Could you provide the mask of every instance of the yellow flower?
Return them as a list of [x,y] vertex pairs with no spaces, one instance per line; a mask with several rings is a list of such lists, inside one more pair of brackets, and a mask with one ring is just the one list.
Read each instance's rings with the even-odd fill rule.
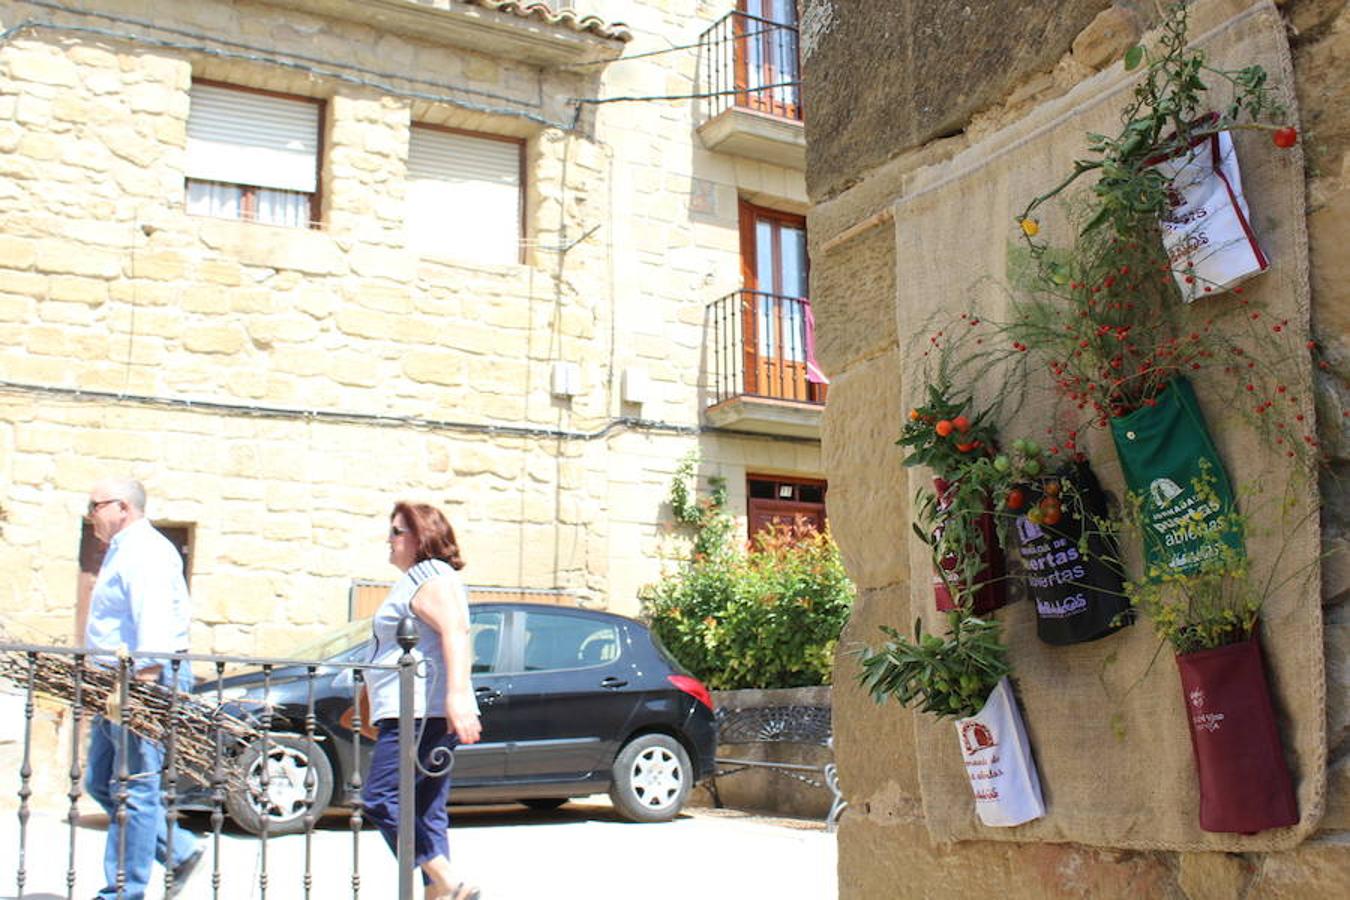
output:
[[1038,234],[1039,228],[1039,224],[1035,219],[1029,218],[1024,218],[1019,221],[1025,235],[1029,237],[1034,237]]

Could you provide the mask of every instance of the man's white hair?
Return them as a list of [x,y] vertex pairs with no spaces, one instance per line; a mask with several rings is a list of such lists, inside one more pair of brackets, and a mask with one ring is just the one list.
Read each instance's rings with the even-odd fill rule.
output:
[[140,513],[144,515],[146,504],[146,493],[142,483],[134,479],[113,478],[104,480],[101,485],[111,497],[126,502]]

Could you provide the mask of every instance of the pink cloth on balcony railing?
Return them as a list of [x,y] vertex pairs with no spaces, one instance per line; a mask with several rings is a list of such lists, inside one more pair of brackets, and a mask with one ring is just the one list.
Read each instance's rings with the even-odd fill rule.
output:
[[815,355],[815,341],[814,337],[815,323],[811,303],[803,298],[801,302],[804,311],[805,331],[806,377],[809,382],[819,384],[829,384],[829,380],[820,368]]

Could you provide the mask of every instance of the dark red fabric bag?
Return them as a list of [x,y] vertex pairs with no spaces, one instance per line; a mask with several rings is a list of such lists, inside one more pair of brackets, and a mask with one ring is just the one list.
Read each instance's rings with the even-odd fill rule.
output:
[[[977,520],[976,526],[982,536],[985,547],[982,557],[984,565],[976,575],[976,588],[970,605],[972,613],[981,614],[1003,607],[1007,602],[1005,557],[999,543],[991,510],[986,506],[987,511]],[[942,575],[935,571],[933,575],[933,586],[937,611],[945,612],[956,608],[956,603]],[[959,566],[956,558],[950,554],[941,561],[947,579],[954,586],[965,587],[958,574]],[[947,496],[950,485],[944,479],[934,478],[934,484],[939,499],[938,506],[940,511],[946,508],[943,498]]]
[[1255,636],[1246,641],[1177,656],[1200,788],[1200,826],[1204,831],[1249,834],[1272,828],[1292,826],[1299,821],[1297,805],[1276,725],[1259,642]]

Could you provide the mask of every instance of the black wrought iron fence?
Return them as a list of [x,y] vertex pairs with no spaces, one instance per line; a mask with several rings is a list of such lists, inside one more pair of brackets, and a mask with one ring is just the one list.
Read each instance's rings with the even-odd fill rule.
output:
[[755,110],[777,117],[800,121],[803,117],[800,86],[797,27],[736,11],[721,18],[700,36],[700,93],[709,94],[709,118],[732,106]]
[[707,308],[709,335],[709,406],[740,396],[749,396],[817,404],[825,402],[826,385],[811,380],[808,371],[810,337],[807,299],[741,289],[714,301]]
[[[350,673],[350,757],[342,801],[351,833],[350,890],[353,899],[361,896],[360,837],[365,821],[362,798],[362,772],[367,750],[361,698],[368,670],[397,671],[400,691],[398,773],[399,819],[397,845],[398,899],[411,900],[414,889],[414,778],[420,734],[414,721],[417,628],[412,618],[403,620],[397,638],[403,652],[395,664],[193,654],[119,653],[20,643],[0,643],[0,684],[21,693],[24,703],[22,761],[18,771],[17,897],[24,898],[31,872],[30,824],[35,768],[45,762],[33,758],[33,722],[39,698],[68,708],[71,721],[65,881],[68,898],[87,895],[103,886],[104,872],[77,872],[76,849],[87,760],[82,756],[95,715],[120,723],[120,763],[116,770],[113,817],[125,822],[132,774],[127,767],[128,733],[155,741],[164,751],[160,785],[169,848],[183,819],[185,789],[194,785],[209,792],[212,897],[240,896],[239,873],[222,871],[221,839],[228,807],[255,809],[258,849],[257,894],[264,899],[273,887],[284,897],[311,897],[315,889],[313,845],[315,825],[326,810],[317,803],[315,766],[306,766],[302,795],[303,869],[299,884],[274,884],[267,865],[275,805],[272,758],[282,743],[299,741],[312,755],[325,754],[317,728],[315,684],[322,668],[327,676],[335,669]],[[284,669],[305,679],[304,712],[280,719],[272,702],[274,672]],[[137,659],[151,659],[169,668],[172,684],[186,684],[193,664],[210,669],[211,677],[191,693],[133,677]],[[225,686],[227,668],[237,666],[256,667],[262,674],[261,700],[234,700]],[[120,897],[127,880],[125,840],[118,843],[117,882]],[[165,893],[174,889],[174,866],[165,865]],[[42,864],[51,866],[51,847],[42,847]],[[376,896],[389,896],[383,885]]]

